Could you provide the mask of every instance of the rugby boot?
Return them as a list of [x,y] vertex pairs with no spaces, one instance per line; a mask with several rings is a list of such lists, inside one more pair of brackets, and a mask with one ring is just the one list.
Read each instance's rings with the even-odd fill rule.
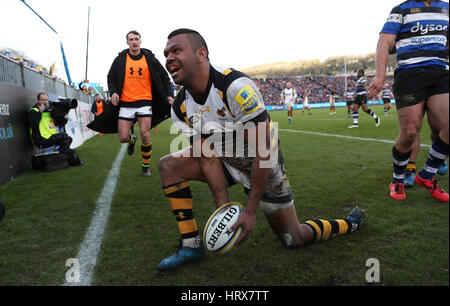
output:
[[404,191],[404,183],[391,183],[389,188],[390,190],[390,197],[396,200],[404,200],[406,199],[406,195]]
[[160,270],[167,270],[174,269],[179,267],[185,263],[195,261],[203,258],[206,256],[204,248],[202,244],[196,248],[186,247],[182,246],[182,240],[180,240],[180,244],[177,251],[171,256],[164,259],[157,265]]
[[149,167],[146,167],[142,166],[142,176],[145,177],[150,177],[151,175],[151,173]]
[[444,161],[438,169],[438,174],[443,175],[445,175],[448,171],[448,166],[447,161],[444,160]]
[[349,214],[347,217],[351,222],[352,224],[352,230],[350,231],[354,231],[360,228],[363,223],[363,219],[365,215],[365,211],[358,208],[360,207],[356,206]]
[[405,171],[404,182],[404,186],[405,188],[409,188],[414,186],[415,174],[414,172],[407,170]]
[[448,193],[443,190],[436,181],[435,177],[434,176],[432,180],[422,179],[418,173],[415,177],[415,181],[418,185],[427,188],[430,193],[432,197],[440,201],[447,202],[449,202],[449,197]]
[[377,128],[380,124],[380,117],[378,117],[375,119],[376,126]]
[[134,135],[130,138],[133,140],[129,143],[127,150],[128,155],[133,155],[134,151],[135,144],[137,139],[137,137],[138,136]]

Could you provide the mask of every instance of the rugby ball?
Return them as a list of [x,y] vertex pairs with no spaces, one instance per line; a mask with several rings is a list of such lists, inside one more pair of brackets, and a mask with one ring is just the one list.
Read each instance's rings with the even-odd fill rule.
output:
[[203,238],[204,245],[208,251],[212,252],[215,254],[223,254],[233,249],[235,243],[241,233],[241,227],[238,227],[234,232],[228,233],[229,228],[236,222],[240,214],[243,210],[243,206],[237,202],[232,202],[225,204],[215,210],[208,220],[204,229]]

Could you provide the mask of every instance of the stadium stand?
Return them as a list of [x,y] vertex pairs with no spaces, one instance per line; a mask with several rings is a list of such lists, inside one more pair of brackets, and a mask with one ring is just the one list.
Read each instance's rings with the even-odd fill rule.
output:
[[[253,79],[259,87],[260,91],[263,96],[266,105],[281,105],[282,103],[280,97],[282,89],[285,87],[287,82],[291,82],[293,87],[297,93],[297,103],[301,103],[302,100],[307,92],[308,92],[309,103],[323,103],[329,101],[330,90],[335,89],[339,98],[343,100],[343,97],[345,89],[345,76],[301,76],[303,77],[281,78]],[[349,76],[347,79],[348,84],[355,84],[356,80],[356,76]],[[394,80],[392,76],[388,76],[386,80],[391,87]],[[368,79],[368,83],[370,83],[373,77],[369,76]]]
[[22,52],[13,50],[8,48],[5,48],[0,50],[0,54],[9,59],[14,61],[18,63],[22,63],[25,67],[30,68],[38,72],[42,72],[43,74],[52,78],[63,82],[63,79],[54,73],[54,72],[52,68],[53,67],[47,68],[40,64],[35,62],[35,61],[24,56]]

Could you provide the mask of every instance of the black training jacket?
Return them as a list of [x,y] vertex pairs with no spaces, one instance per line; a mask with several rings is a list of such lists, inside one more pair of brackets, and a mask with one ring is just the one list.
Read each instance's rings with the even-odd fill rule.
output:
[[[170,111],[171,105],[167,102],[167,97],[174,97],[173,87],[168,74],[165,69],[150,50],[141,47],[141,51],[145,57],[150,73],[152,81],[152,93],[153,97],[152,104],[152,114],[153,112],[152,126],[153,126],[170,116]],[[121,51],[114,60],[107,76],[108,88],[111,97],[112,93],[117,93],[120,97],[122,90],[124,81],[126,65],[126,56],[128,49]]]

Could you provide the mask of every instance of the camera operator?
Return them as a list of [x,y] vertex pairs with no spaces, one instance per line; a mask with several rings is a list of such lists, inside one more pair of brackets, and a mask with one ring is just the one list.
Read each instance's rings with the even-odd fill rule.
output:
[[28,110],[28,126],[30,127],[31,137],[34,144],[38,147],[42,149],[54,146],[60,146],[60,152],[66,152],[70,150],[70,145],[73,139],[64,132],[60,132],[49,110],[49,103],[48,94],[42,92],[37,95],[38,102],[33,107]]
[[68,120],[68,113],[72,108],[76,108],[78,104],[77,100],[73,99],[60,99],[60,102],[53,102],[49,103],[48,95],[42,92],[37,95],[38,102],[33,107],[28,110],[28,124],[30,128],[31,136],[34,144],[38,147],[42,149],[48,148],[54,146],[59,146],[59,153],[67,156],[69,165],[72,166],[80,166],[84,164],[79,158],[75,150],[71,149],[72,138],[65,133],[65,125]]

